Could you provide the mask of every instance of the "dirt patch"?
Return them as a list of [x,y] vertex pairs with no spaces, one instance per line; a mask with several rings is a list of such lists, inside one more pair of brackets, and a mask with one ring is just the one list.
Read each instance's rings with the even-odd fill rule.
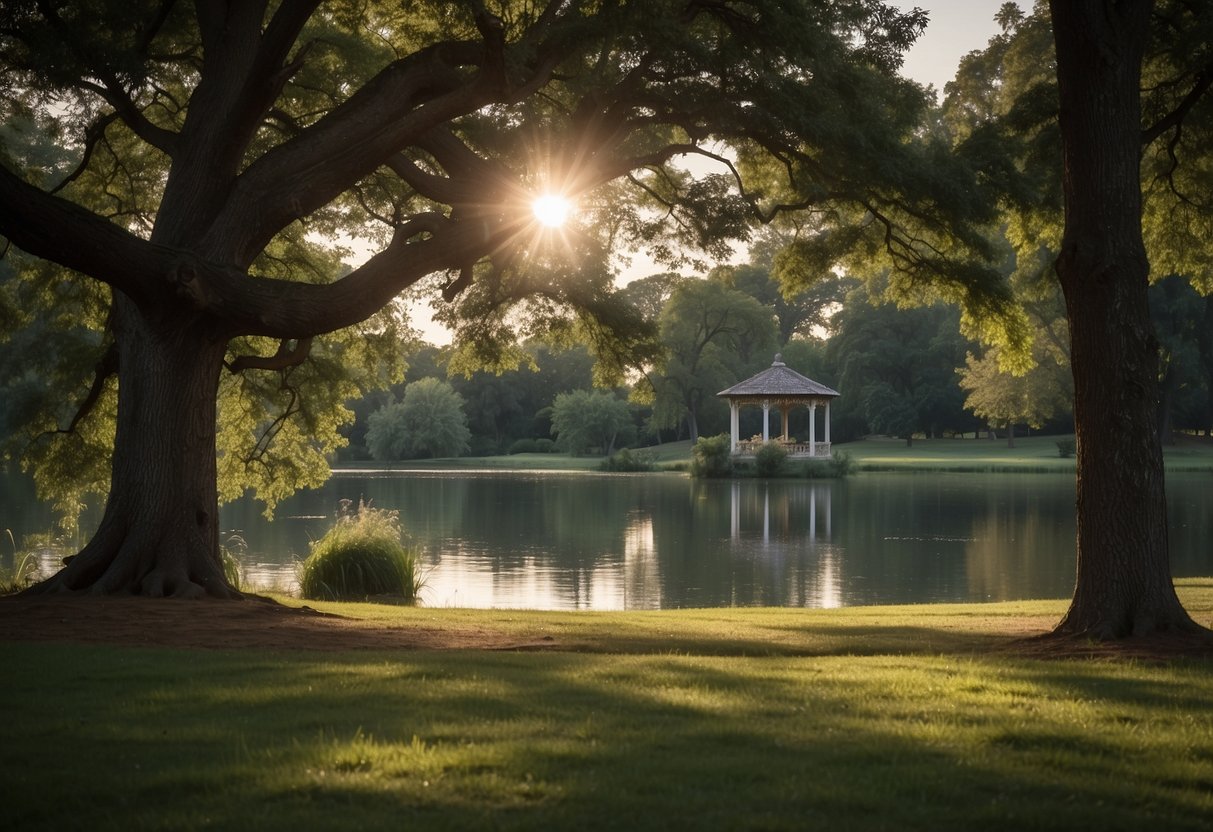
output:
[[[395,626],[282,605],[269,599],[252,596],[240,601],[159,599],[62,595],[0,598],[0,642],[25,642],[114,645],[198,649],[267,649],[329,651],[374,650],[585,650],[587,645],[563,644],[547,635],[530,639],[484,627],[444,622],[442,626],[416,622]],[[1038,616],[974,622],[980,631],[1006,638],[986,647],[1004,655],[1041,659],[1094,659],[1164,661],[1180,658],[1213,658],[1213,633],[1174,634],[1101,642],[1044,635],[1053,620]]]
[[46,642],[205,649],[291,649],[324,651],[481,649],[498,650],[540,649],[553,647],[551,640],[528,642],[489,629],[440,627],[415,624],[396,627],[282,605],[268,599],[252,597],[237,601],[67,596],[0,598],[0,642]]
[[1109,641],[1094,641],[1088,638],[1048,633],[1010,641],[1000,649],[1004,652],[1029,658],[1052,659],[1104,659],[1160,662],[1183,658],[1213,659],[1213,632],[1206,631],[1158,633]]

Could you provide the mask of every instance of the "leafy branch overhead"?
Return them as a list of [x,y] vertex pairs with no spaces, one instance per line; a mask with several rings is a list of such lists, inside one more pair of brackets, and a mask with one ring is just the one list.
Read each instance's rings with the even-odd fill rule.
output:
[[[107,513],[95,538],[57,581],[62,587],[167,594],[225,593],[212,566],[216,501],[251,485],[270,502],[325,476],[325,454],[341,443],[345,399],[401,378],[408,292],[430,300],[453,327],[465,367],[515,362],[517,340],[534,335],[594,343],[608,379],[653,356],[653,332],[614,289],[616,253],[643,249],[666,261],[721,257],[757,223],[791,222],[827,269],[893,270],[889,285],[904,295],[941,293],[978,313],[1002,308],[1007,295],[977,226],[989,220],[968,168],[922,127],[925,91],[895,74],[902,53],[922,31],[926,16],[875,1],[493,0],[393,2],[97,0],[16,0],[0,5],[0,224],[5,254],[0,309],[6,339],[57,314],[83,337],[25,358],[49,372],[35,373],[30,420],[5,445],[38,471],[43,490],[65,483],[105,491],[102,456],[112,446]],[[576,203],[575,221],[557,232],[535,220],[530,203],[549,190]],[[78,420],[63,403],[90,403]],[[715,165],[692,176],[688,158]]]

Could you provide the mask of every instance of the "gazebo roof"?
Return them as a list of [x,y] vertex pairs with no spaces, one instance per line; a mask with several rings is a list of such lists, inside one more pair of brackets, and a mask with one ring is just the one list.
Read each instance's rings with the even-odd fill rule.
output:
[[786,366],[783,362],[781,354],[776,354],[771,367],[717,394],[718,397],[731,398],[758,398],[836,397],[840,395],[837,391],[808,378]]

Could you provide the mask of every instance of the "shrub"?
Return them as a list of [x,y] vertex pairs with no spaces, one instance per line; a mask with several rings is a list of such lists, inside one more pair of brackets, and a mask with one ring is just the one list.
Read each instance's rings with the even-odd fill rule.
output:
[[511,455],[526,453],[537,453],[537,440],[532,438],[522,438],[514,441],[509,447],[508,454]]
[[805,477],[811,479],[840,479],[848,476],[855,472],[856,464],[851,456],[845,453],[836,453],[833,457],[826,459],[811,459],[806,461],[803,471]]
[[755,466],[757,475],[761,477],[775,477],[781,472],[787,458],[787,452],[779,442],[765,442],[755,455]]
[[301,594],[305,598],[319,600],[365,600],[375,596],[391,596],[407,602],[415,602],[423,582],[419,576],[417,552],[403,545],[397,512],[375,509],[360,501],[355,511],[349,511],[349,501],[344,501],[336,523],[322,538],[312,544],[310,555],[303,565],[300,577]]
[[477,457],[496,456],[500,451],[500,445],[494,438],[486,436],[472,436],[467,447],[467,452],[469,456]]
[[599,470],[611,472],[643,472],[655,470],[656,455],[650,451],[634,451],[625,449],[601,461]]
[[557,444],[551,439],[547,438],[522,438],[516,440],[509,446],[508,453],[511,455],[525,453],[554,453]]
[[1076,450],[1076,441],[1073,439],[1063,439],[1056,442],[1058,453],[1061,458],[1068,458],[1073,456]]
[[691,472],[694,477],[715,478],[731,476],[733,469],[731,454],[731,438],[727,433],[711,437],[701,437],[692,448],[692,457]]

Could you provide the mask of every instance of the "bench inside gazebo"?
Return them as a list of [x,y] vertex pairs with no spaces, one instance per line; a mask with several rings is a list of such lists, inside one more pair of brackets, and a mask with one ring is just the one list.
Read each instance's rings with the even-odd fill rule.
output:
[[[717,394],[728,401],[730,406],[731,446],[732,455],[741,457],[754,456],[764,443],[772,441],[780,442],[791,458],[831,457],[830,422],[830,401],[840,395],[837,391],[810,379],[786,366],[777,353],[771,367]],[[762,434],[749,439],[739,439],[740,409],[745,406],[761,407],[763,411]],[[789,436],[789,414],[795,407],[806,407],[809,412],[809,441],[794,442]],[[782,432],[773,438],[770,434],[770,410],[778,410],[781,415]],[[817,407],[824,408],[824,441],[816,441]]]

